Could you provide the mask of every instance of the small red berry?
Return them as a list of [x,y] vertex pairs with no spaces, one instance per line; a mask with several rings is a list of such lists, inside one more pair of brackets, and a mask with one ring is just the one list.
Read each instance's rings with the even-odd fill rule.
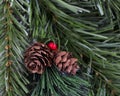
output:
[[50,42],[46,45],[52,50],[57,50],[58,46],[57,48],[57,44],[51,41],[52,42]]

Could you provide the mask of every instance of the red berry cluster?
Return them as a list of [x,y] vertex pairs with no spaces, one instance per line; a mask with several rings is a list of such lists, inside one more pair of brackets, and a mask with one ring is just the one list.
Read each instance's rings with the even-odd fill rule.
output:
[[57,50],[58,48],[57,44],[52,41],[48,43],[47,46],[52,50]]

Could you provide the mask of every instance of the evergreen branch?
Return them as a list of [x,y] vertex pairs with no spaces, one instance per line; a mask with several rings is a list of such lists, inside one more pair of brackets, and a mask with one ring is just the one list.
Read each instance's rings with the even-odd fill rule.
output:
[[[119,55],[119,40],[120,42],[119,35],[119,20],[120,22],[119,13],[119,1],[111,1],[111,0],[103,2],[102,0],[91,0],[88,2],[86,1],[82,2],[81,0],[79,4],[77,0],[65,1],[70,4],[82,6],[86,9],[88,8],[89,9],[91,13],[76,14],[69,11],[68,11],[67,7],[63,7],[62,3],[58,1],[59,2],[52,0],[53,1],[44,0],[42,1],[36,0],[38,6],[35,8],[32,7],[31,9],[37,9],[39,14],[39,15],[44,14],[46,19],[42,20],[44,19],[39,18],[37,12],[35,17],[37,17],[37,15],[40,21],[38,22],[45,21],[45,25],[50,24],[47,28],[51,31],[48,37],[50,37],[55,38],[52,40],[57,41],[58,39],[59,46],[61,49],[66,50],[73,52],[76,57],[79,58],[80,64],[85,65],[83,64],[88,65],[84,67],[88,67],[88,71],[87,75],[90,76],[92,73],[92,76],[97,78],[97,83],[95,80],[95,85],[96,85],[101,82],[103,83],[99,86],[92,86],[94,93],[92,90],[92,94],[96,95],[97,94],[98,96],[101,94],[105,95],[106,94],[111,95],[113,91],[107,91],[110,90],[115,90],[113,89],[119,90],[119,73],[119,62],[113,63],[113,61],[119,61],[120,56]],[[95,76],[94,72],[95,72],[99,73],[99,77]],[[35,30],[41,25],[44,23],[39,23],[36,28]],[[108,83],[109,79],[112,80],[112,83]],[[106,73],[107,71],[113,75],[111,77],[110,74]],[[61,3],[58,8],[58,2]],[[104,88],[104,93],[102,90],[103,86]],[[98,87],[98,91],[94,90]],[[51,22],[53,23],[47,23],[49,22],[47,21]],[[36,37],[39,34],[37,33]],[[94,82],[89,81],[92,83]],[[104,86],[102,85],[107,84]],[[36,21],[35,18],[34,21]],[[54,37],[57,36],[57,38]],[[39,33],[41,32],[40,30]],[[51,35],[52,32],[52,36]]]
[[[120,57],[119,56],[119,34],[119,30],[117,27],[115,30],[115,26],[119,26],[118,23],[120,19],[117,18],[113,20],[113,19],[111,16],[112,24],[111,21],[109,19],[105,19],[105,18],[100,16],[102,20],[101,21],[100,27],[102,24],[102,28],[95,31],[92,31],[88,29],[85,29],[85,30],[89,30],[87,34],[86,31],[84,31],[84,28],[78,27],[79,29],[76,30],[74,24],[72,27],[75,29],[71,29],[73,28],[67,26],[67,22],[66,24],[65,22],[61,24],[59,23],[57,26],[58,31],[61,41],[62,39],[61,45],[64,45],[64,42],[68,41],[67,46],[62,48],[66,48],[73,52],[79,58],[81,58],[81,54],[85,55],[85,57],[83,57],[83,59],[85,58],[86,61],[86,57],[87,58],[89,62],[85,61],[86,62],[91,65],[88,65],[92,67],[89,67],[94,69],[93,65],[94,66],[96,66],[93,61],[95,61],[97,62],[97,67],[95,67],[98,73],[99,72],[102,74],[100,78],[104,81],[105,79],[105,83],[107,83],[107,85],[112,86],[111,89],[120,90],[119,88],[119,82],[117,82],[116,79],[119,81],[118,78],[120,78],[118,72],[119,74],[119,68],[118,63],[112,64],[114,63],[110,62],[112,58],[113,62],[114,61],[113,58],[115,59],[116,57],[116,61],[118,61]],[[110,78],[111,76],[112,82],[114,82],[109,84],[107,80],[106,82],[106,77],[109,81]],[[89,15],[84,14],[85,17],[86,15],[85,19],[89,17]],[[112,73],[112,76],[109,75],[111,74],[106,74],[107,71],[109,71],[109,73]],[[101,38],[101,36],[105,37],[107,38]],[[118,68],[117,70],[115,66],[118,66]],[[98,16],[96,19],[99,20]],[[115,73],[111,72],[114,70]],[[108,58],[109,55],[111,58]],[[63,33],[61,36],[61,32]],[[104,23],[106,22],[107,20],[107,23]],[[109,67],[107,66],[108,64],[109,66]],[[100,69],[102,71],[100,72]],[[96,84],[98,84],[97,81]],[[118,12],[117,10],[116,13]],[[82,60],[81,63],[82,65]],[[106,69],[109,68],[111,69]],[[108,94],[110,93],[105,93]],[[118,14],[117,16],[119,16]],[[97,32],[97,36],[96,34]],[[108,48],[109,46],[109,50]],[[109,61],[109,65],[108,63]],[[118,86],[116,86],[117,84]],[[103,20],[105,21],[102,21]],[[98,23],[99,25],[99,22]],[[107,27],[106,25],[107,24]],[[78,32],[80,33],[77,33]],[[92,36],[89,36],[90,35]],[[92,62],[91,60],[92,59]],[[103,77],[104,75],[104,78]],[[107,87],[106,88],[107,90]]]
[[64,74],[58,73],[58,72],[55,67],[51,67],[53,68],[48,68],[42,76],[40,76],[38,82],[37,80],[37,85],[33,92],[31,96],[47,96],[45,95],[50,96],[54,95],[57,96],[86,96],[87,94],[87,88],[84,86],[89,86],[89,84],[85,81],[81,79],[80,78],[75,76],[73,77],[74,76],[70,77],[72,76],[67,76]]
[[[59,71],[54,67],[50,68],[48,68],[43,75],[39,77],[39,80],[41,81],[37,81],[37,85],[32,93],[32,96],[44,96],[48,95],[49,96],[53,95],[58,96],[84,96],[86,95],[88,90],[86,89],[81,90],[83,89],[81,88],[80,90],[80,86],[85,86],[85,87],[89,85],[90,84],[87,84],[85,80],[83,80],[78,77],[73,77],[65,76],[57,72]],[[56,27],[56,20],[58,20],[54,17],[59,15],[54,14],[46,8],[46,10],[44,10],[45,6],[48,6],[43,4],[50,4],[51,5],[52,3],[48,1],[46,2],[45,0],[42,4],[43,1],[37,0],[34,3],[34,0],[31,0],[31,27],[32,31],[31,31],[33,40],[34,39],[36,39],[41,42],[47,42],[46,40],[44,41],[44,39],[51,40],[56,42],[57,40],[58,42],[61,41],[57,39],[59,39],[59,35],[56,39],[57,33],[58,35],[55,25]],[[63,13],[64,14],[67,16],[67,14]],[[85,90],[86,94],[84,92]],[[59,18],[61,18],[60,16]],[[67,18],[66,16],[65,18]],[[34,11],[35,10],[37,11]]]
[[94,30],[96,29],[92,26],[95,26],[95,24],[88,25],[91,23],[89,22],[84,20],[83,22],[82,19],[78,19],[73,17],[74,16],[71,16],[65,12],[63,11],[62,10],[62,9],[56,7],[55,4],[51,3],[53,2],[47,1],[44,0],[42,4],[44,4],[44,8],[45,7],[47,6],[46,10],[50,11],[50,13],[51,11],[54,18],[57,23],[64,22],[63,25],[65,23],[69,24],[70,28],[71,26],[76,27],[81,27],[82,30],[84,28]]
[[[2,14],[0,17],[2,16],[0,24],[0,31],[1,29],[0,36],[1,40],[0,44],[3,46],[0,49],[0,55],[2,58],[0,59],[1,65],[0,70],[0,94],[3,96],[17,96],[15,95],[23,96],[28,92],[27,88],[24,86],[29,83],[28,82],[28,81],[22,73],[27,74],[25,73],[25,69],[22,65],[22,60],[23,56],[21,55],[27,43],[26,40],[25,28],[21,25],[24,24],[22,25],[26,24],[22,22],[22,24],[21,23],[19,20],[21,18],[17,18],[20,16],[18,15],[22,16],[20,12],[19,13],[19,15],[14,12],[23,11],[21,10],[25,8],[22,8],[21,5],[23,5],[19,2],[15,0],[16,1],[6,0],[2,0],[0,3],[0,14]],[[23,16],[22,18],[25,20],[26,20]],[[19,6],[17,6],[18,4]]]
[[59,6],[67,9],[77,14],[77,13],[82,12],[90,12],[90,11],[76,6],[72,5],[69,4],[61,0],[62,1],[56,0],[51,0],[56,3],[58,4],[56,5],[60,5]]
[[93,68],[96,70],[94,71],[98,74],[95,76],[98,76],[97,78],[99,78],[99,76],[101,77],[104,83],[105,83],[110,86],[108,87],[111,87],[112,89],[112,92],[113,90],[115,95],[117,91],[118,94],[120,89],[119,84],[120,86],[119,79],[120,78],[119,71],[120,70],[119,67],[120,69],[119,63],[115,62],[112,62],[112,61],[108,63],[106,61],[104,65],[102,64],[93,64]]
[[93,3],[94,1],[94,3],[96,7],[99,11],[101,15],[105,15],[105,17],[107,17],[110,21],[111,24],[113,24],[115,18],[116,20],[119,25],[120,20],[119,22],[120,18],[119,20],[120,11],[120,7],[119,4],[120,2],[117,0],[115,1],[111,0],[107,1],[97,0],[91,0]]

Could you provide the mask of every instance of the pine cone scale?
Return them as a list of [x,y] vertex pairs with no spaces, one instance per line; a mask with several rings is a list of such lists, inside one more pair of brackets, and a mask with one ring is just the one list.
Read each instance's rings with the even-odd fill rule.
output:
[[56,54],[59,56],[63,56],[68,52],[62,51]]
[[70,73],[72,70],[72,66],[70,66],[66,68],[66,72]]
[[69,57],[69,53],[66,53],[62,58],[62,62],[66,62]]
[[78,61],[76,58],[71,58],[70,61],[71,59],[71,64],[72,64]]
[[70,64],[70,60],[66,60],[68,61],[63,64],[63,68],[65,68],[69,66]]
[[62,58],[59,56],[56,58],[55,59],[55,63],[58,65],[60,62]]
[[62,70],[62,66],[63,66],[61,62],[59,65],[58,63],[58,69],[61,70]]

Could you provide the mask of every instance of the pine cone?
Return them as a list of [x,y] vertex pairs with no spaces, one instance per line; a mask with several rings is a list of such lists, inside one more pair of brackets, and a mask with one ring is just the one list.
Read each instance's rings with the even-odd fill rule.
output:
[[35,73],[42,74],[44,71],[46,67],[50,67],[52,63],[53,55],[54,54],[49,51],[51,50],[47,47],[48,46],[42,43],[36,43],[34,44],[26,50],[24,57],[24,62],[27,68],[30,72]]
[[57,64],[58,69],[64,72],[69,73],[75,75],[77,71],[79,68],[78,64],[77,66],[77,61],[79,61],[75,58],[73,58],[71,53],[65,51],[61,51],[57,53],[56,54],[56,55],[54,59],[56,66]]

